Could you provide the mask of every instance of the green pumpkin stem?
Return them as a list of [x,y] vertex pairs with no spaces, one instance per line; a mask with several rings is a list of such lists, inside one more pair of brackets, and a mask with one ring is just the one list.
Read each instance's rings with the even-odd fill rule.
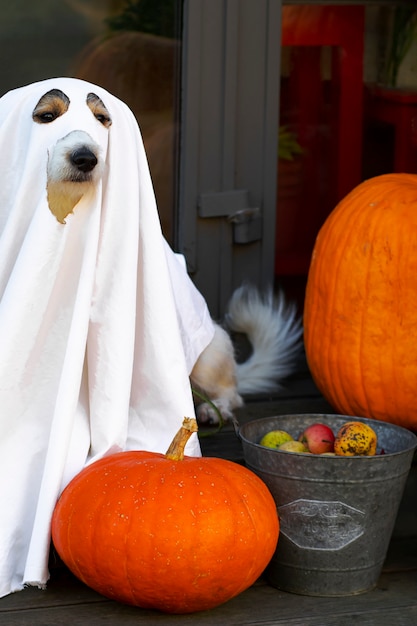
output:
[[178,461],[184,460],[184,450],[187,443],[193,433],[198,431],[197,419],[184,417],[183,423],[180,429],[175,436],[168,449],[165,455],[167,459]]

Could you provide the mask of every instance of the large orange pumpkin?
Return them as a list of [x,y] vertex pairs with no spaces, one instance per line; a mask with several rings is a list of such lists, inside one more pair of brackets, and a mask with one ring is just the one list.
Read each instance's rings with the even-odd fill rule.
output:
[[123,452],[106,457],[85,468],[66,488],[57,503],[52,520],[52,538],[59,555],[73,573],[90,587],[114,600],[171,613],[187,613],[215,607],[242,592],[258,578],[271,559],[278,540],[279,522],[275,503],[267,487],[254,473],[235,463],[217,458],[182,457],[184,444],[195,424],[195,420],[186,421],[175,442],[166,455],[142,451]]
[[312,257],[307,283],[304,317],[305,347],[309,367],[316,384],[330,404],[340,413],[375,418],[413,429],[417,428],[417,177],[409,174],[388,174],[369,179],[357,187],[342,200],[327,219],[318,235]]

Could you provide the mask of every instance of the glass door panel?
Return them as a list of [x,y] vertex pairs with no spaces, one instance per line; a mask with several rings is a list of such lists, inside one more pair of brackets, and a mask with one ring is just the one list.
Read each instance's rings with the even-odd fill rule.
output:
[[74,76],[102,86],[127,103],[134,113],[140,125],[147,153],[164,234],[172,243],[175,227],[174,220],[177,192],[178,135],[182,0],[67,0],[60,2],[53,0],[22,0],[10,3],[3,9],[0,27],[0,40],[4,59],[11,59],[0,66],[0,95],[13,88],[54,76]]
[[362,4],[347,5],[287,4],[282,8],[282,42],[280,108],[278,151],[277,220],[275,270],[276,280],[288,291],[294,290],[301,307],[311,254],[318,231],[329,213],[350,190],[366,178],[391,171],[417,172],[417,10],[414,3],[397,3],[389,5],[382,3],[369,6]]

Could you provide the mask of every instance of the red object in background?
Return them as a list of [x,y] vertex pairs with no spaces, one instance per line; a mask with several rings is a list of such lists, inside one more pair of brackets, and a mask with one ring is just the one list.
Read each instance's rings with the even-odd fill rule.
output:
[[398,173],[417,173],[417,92],[413,92],[396,88],[387,88],[371,85],[367,85],[365,92],[365,118],[367,122],[388,124],[393,127],[394,131],[393,161],[391,171]]
[[[291,59],[291,72],[289,78],[282,81],[281,100],[281,123],[288,124],[295,131],[304,151],[304,177],[300,192],[297,215],[289,215],[278,192],[275,275],[307,275],[311,253],[317,233],[328,214],[340,199],[361,181],[362,167],[363,85],[364,8],[360,6],[284,6],[282,13],[282,45],[295,47]],[[321,71],[321,46],[332,47],[331,78],[325,86]],[[290,240],[284,223],[287,219],[296,223],[296,228],[291,228]],[[288,239],[280,241],[280,232],[283,236],[286,231]]]

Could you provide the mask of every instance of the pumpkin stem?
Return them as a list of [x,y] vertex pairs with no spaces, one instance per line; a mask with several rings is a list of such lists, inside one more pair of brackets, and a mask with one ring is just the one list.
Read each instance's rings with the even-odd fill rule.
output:
[[187,443],[192,434],[193,433],[198,431],[197,419],[184,417],[183,423],[180,429],[175,436],[168,449],[165,455],[167,459],[179,461],[183,460],[184,456],[184,450]]

